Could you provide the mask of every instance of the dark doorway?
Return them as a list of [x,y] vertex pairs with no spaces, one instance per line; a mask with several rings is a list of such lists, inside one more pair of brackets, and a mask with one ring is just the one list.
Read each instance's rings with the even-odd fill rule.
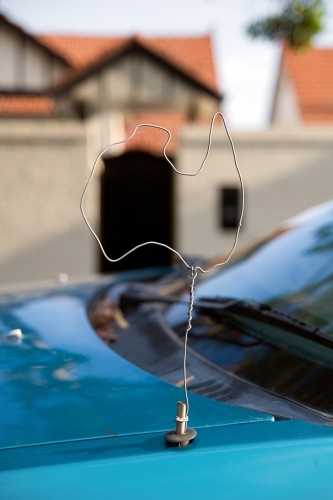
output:
[[[172,213],[173,169],[164,158],[158,158],[142,152],[128,152],[121,156],[105,159],[105,170],[101,178],[101,239],[106,252],[113,259],[117,258],[133,247],[146,241],[156,241],[172,246]],[[149,245],[137,250],[119,262],[111,264],[101,253],[101,263],[100,268],[102,272],[109,272],[147,267],[169,265],[172,261],[172,252],[162,247],[154,245]]]

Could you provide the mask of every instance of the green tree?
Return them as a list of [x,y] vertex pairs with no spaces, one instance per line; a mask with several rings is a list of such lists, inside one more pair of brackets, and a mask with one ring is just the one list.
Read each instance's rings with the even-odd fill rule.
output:
[[312,38],[323,29],[324,9],[322,0],[289,0],[284,6],[283,10],[280,14],[262,19],[255,22],[248,26],[247,31],[250,36],[254,38],[259,37],[272,40],[281,40],[285,42],[293,49],[305,48],[311,45]]

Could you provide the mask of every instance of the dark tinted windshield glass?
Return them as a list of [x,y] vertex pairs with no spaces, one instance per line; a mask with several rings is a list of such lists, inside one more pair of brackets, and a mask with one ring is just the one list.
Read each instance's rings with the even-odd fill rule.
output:
[[[197,285],[195,289],[195,299],[205,298],[228,297],[254,300],[267,303],[280,310],[319,327],[323,331],[333,335],[333,203],[327,203],[305,216],[294,219],[272,238],[242,255],[233,264]],[[244,318],[241,325],[234,322],[234,318],[194,312],[193,327],[189,341],[191,347],[215,364],[258,386],[318,411],[333,414],[333,363],[328,360],[333,357],[333,350],[321,351],[315,343],[304,348],[304,338],[297,345],[289,334],[285,336],[282,330],[275,335],[277,339],[281,338],[281,342],[271,342],[269,325],[260,328]],[[180,336],[184,334],[187,316],[187,306],[178,304],[168,308],[165,314],[167,321]]]
[[[279,345],[274,345],[252,334],[243,333],[247,330],[246,326],[239,328],[225,317],[222,321],[210,316],[196,316],[189,338],[189,346],[217,366],[261,388],[318,412],[333,415],[333,352],[329,355],[323,354],[324,362],[318,361],[317,350],[314,345],[312,354],[309,345],[306,354],[302,351],[301,338],[299,348],[294,345],[288,348],[288,339],[281,331],[281,336],[286,343],[281,341]],[[177,329],[179,336],[183,335],[185,325],[180,325]]]
[[[326,325],[329,331],[333,320],[333,308],[329,309],[324,305],[329,302],[331,295],[333,275],[333,202],[318,207],[308,214],[290,221],[275,237],[264,242],[252,252],[248,252],[236,262],[196,286],[195,293],[196,300],[202,297],[232,297],[250,299],[272,304],[283,310],[287,310],[305,320],[309,313],[308,321],[313,323],[313,317],[320,322],[320,326]],[[187,306],[175,305],[167,311],[166,316],[170,325],[175,325],[182,322],[187,313]]]

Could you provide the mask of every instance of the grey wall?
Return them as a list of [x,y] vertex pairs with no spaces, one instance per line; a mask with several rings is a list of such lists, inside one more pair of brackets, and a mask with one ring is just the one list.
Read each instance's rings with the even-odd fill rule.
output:
[[[284,220],[313,205],[329,199],[333,196],[332,184],[333,176],[333,127],[327,128],[272,129],[262,132],[242,132],[232,133],[238,159],[245,185],[245,214],[243,227],[241,231],[241,240],[245,241],[257,236]],[[216,128],[214,132],[211,154],[200,176],[192,178],[176,176],[176,213],[175,217],[177,249],[186,254],[199,254],[210,256],[231,248],[234,231],[219,229],[218,224],[218,191],[221,186],[239,186],[229,144],[224,131]],[[204,157],[207,147],[208,128],[186,126],[181,135],[181,148],[177,163],[179,170],[191,172],[196,170]]]
[[[52,277],[63,271],[72,276],[91,272],[96,270],[95,246],[81,216],[79,209],[79,201],[88,174],[86,144],[86,129],[84,124],[65,120],[28,120],[0,119],[0,162],[1,172],[0,195],[0,283]],[[89,193],[87,211],[92,220],[96,215],[96,199],[97,193],[95,184]]]

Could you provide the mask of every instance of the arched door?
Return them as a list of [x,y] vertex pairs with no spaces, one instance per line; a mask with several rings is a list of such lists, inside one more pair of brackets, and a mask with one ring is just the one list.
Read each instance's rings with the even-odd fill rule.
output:
[[[126,252],[131,248],[146,241],[156,241],[172,246],[172,226],[173,170],[164,158],[158,158],[142,152],[128,152],[121,156],[105,159],[105,170],[101,178],[101,239],[107,254],[112,258],[118,257]],[[118,263],[111,263],[101,256],[101,264],[100,268],[102,272],[109,272],[147,267],[169,265],[172,261],[172,253],[165,248],[154,245],[149,245],[134,252]]]

